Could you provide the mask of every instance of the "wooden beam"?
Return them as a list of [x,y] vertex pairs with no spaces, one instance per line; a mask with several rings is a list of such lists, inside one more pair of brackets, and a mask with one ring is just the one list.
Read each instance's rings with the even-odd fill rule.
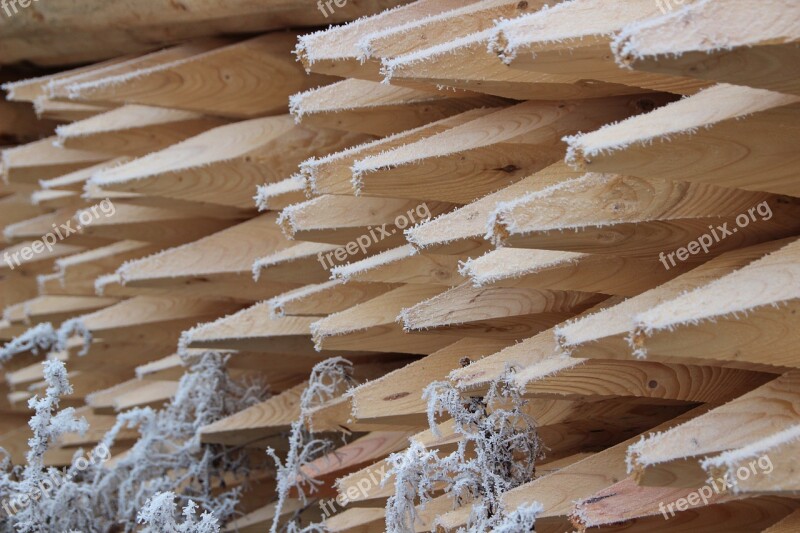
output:
[[[565,360],[551,328],[514,344],[478,361],[471,361],[469,365],[453,371],[448,378],[459,388],[466,392],[487,391],[491,383],[497,380],[510,369],[515,372],[515,380],[519,385],[524,385],[533,378],[537,378],[569,368],[586,361],[581,359]],[[612,297],[587,309],[577,316],[575,320],[585,316],[590,316],[615,303],[620,302],[620,298]],[[527,369],[532,369],[530,378]]]
[[[57,238],[61,234],[60,242],[89,247],[107,244],[110,240],[101,236],[88,235],[79,231],[75,219],[75,205],[6,226],[3,231],[3,235],[8,242],[16,242],[32,240],[42,240],[44,236],[50,234]],[[40,251],[43,245],[39,244],[36,250]],[[81,202],[81,207],[85,206],[85,202]],[[95,209],[99,213],[99,209]]]
[[97,71],[113,65],[119,64],[131,59],[131,56],[126,57],[122,56],[72,69],[60,71],[47,75],[35,77],[28,77],[7,82],[2,85],[2,90],[7,93],[7,100],[11,101],[33,103],[39,98],[49,96],[49,86],[59,80]]
[[0,198],[0,223],[4,227],[12,223],[28,219],[34,217],[43,213],[44,209],[32,203],[31,195],[20,193],[14,193],[7,196]]
[[[107,209],[105,204],[100,204],[105,208],[99,211],[96,206],[79,210],[74,217],[78,223],[74,226],[82,235],[107,239],[135,240],[164,245],[175,245],[200,238],[232,226],[235,221],[194,215],[171,209],[119,203],[112,204],[113,210]],[[98,217],[98,211],[104,215]]]
[[280,182],[293,173],[299,163],[309,157],[335,151],[365,140],[364,135],[343,133],[330,130],[314,130],[295,125],[291,117],[285,115],[243,121],[210,130],[160,151],[99,173],[92,178],[92,182],[106,190],[120,191],[226,205],[246,210],[253,210],[252,198],[258,184]]
[[11,263],[6,261],[0,262],[0,274],[5,274],[13,271],[22,275],[48,272],[52,271],[54,261],[59,258],[85,251],[85,247],[69,244],[57,243],[50,248],[45,248],[39,253],[33,253],[34,242],[26,241],[8,247],[0,251],[0,255],[11,258]]
[[158,247],[139,241],[122,240],[109,245],[57,259],[54,264],[59,281],[65,286],[71,286],[75,283],[88,280],[92,281],[99,276],[112,272],[124,263],[158,251]]
[[505,188],[487,195],[450,213],[441,216],[425,224],[410,229],[406,236],[407,240],[417,248],[430,253],[437,253],[454,255],[467,253],[473,256],[493,248],[485,238],[487,221],[498,203],[511,200],[529,193],[545,190],[549,187],[555,187],[559,184],[579,177],[581,174],[569,168],[563,163],[556,163]]
[[230,297],[253,301],[271,297],[291,287],[285,284],[255,284],[252,278],[252,263],[267,252],[283,249],[291,245],[283,237],[273,214],[266,214],[228,228],[193,242],[165,250],[153,255],[125,263],[118,271],[124,285],[129,287],[160,288],[170,288],[177,293]]
[[67,191],[60,191],[51,189],[38,191],[31,194],[30,200],[33,205],[46,209],[60,209],[80,203],[80,198],[78,193]]
[[[682,183],[653,178],[640,178],[619,175],[589,173],[577,179],[497,205],[487,224],[487,234],[496,244],[522,248],[551,249],[588,253],[611,253],[660,261],[666,270],[684,263],[698,263],[722,252],[796,234],[799,228],[800,201],[766,193],[745,191],[698,183]],[[691,254],[684,248],[690,241],[708,240],[706,247],[696,243]],[[676,262],[675,255],[683,247]],[[618,199],[625,196],[624,205]],[[576,210],[575,205],[586,206]]]
[[592,359],[582,362],[567,358],[553,358],[528,367],[515,378],[525,385],[525,395],[533,397],[577,399],[582,397],[593,398],[635,397],[699,403],[706,402],[721,402],[733,399],[774,378],[773,374],[727,368],[631,361],[605,361]]
[[34,108],[37,115],[40,119],[52,120],[62,122],[71,122],[83,120],[102,114],[111,110],[114,106],[98,105],[59,101],[41,97],[36,100],[34,104]]
[[515,19],[502,21],[497,24],[490,47],[505,63],[513,68],[559,75],[570,75],[646,89],[684,94],[691,94],[711,84],[691,77],[657,73],[643,73],[619,68],[608,49],[614,35],[627,25],[652,18],[660,14],[659,4],[645,0],[624,0],[611,6],[601,0],[580,0],[557,4],[550,9],[546,9]]
[[23,307],[26,320],[33,324],[44,323],[42,322],[60,323],[77,314],[83,314],[104,308],[119,302],[116,298],[88,296],[40,296],[34,299],[24,302]]
[[404,332],[398,316],[402,310],[434,296],[444,291],[442,286],[406,285],[344,311],[333,314],[314,323],[311,327],[315,344],[319,349],[332,350],[364,350],[395,353],[429,354],[451,343],[453,338],[434,334],[417,334]]
[[[537,501],[543,505],[543,510],[536,519],[543,525],[550,521],[564,521],[570,513],[574,501],[582,499],[617,482],[625,477],[625,454],[629,445],[637,441],[641,437],[635,436],[555,472],[522,485],[503,494],[502,501],[507,508],[514,509],[521,505]],[[443,527],[454,528],[466,524],[470,510],[468,505],[439,517]],[[675,418],[652,429],[658,431],[677,425],[703,412],[701,407]]]
[[800,38],[796,22],[800,17],[797,4],[780,0],[772,0],[759,4],[760,10],[751,10],[752,6],[743,0],[735,0],[722,5],[711,2],[701,2],[692,5],[685,11],[627,26],[615,39],[612,48],[618,61],[635,70],[743,85],[791,94],[800,95],[798,42]]
[[493,27],[498,19],[513,19],[542,8],[545,3],[539,0],[524,3],[512,0],[481,0],[465,2],[446,11],[417,19],[407,23],[389,27],[365,35],[356,43],[362,60],[388,59],[435,46],[444,45],[464,37]]
[[698,182],[796,196],[800,194],[793,172],[799,157],[795,149],[800,132],[797,117],[800,112],[800,98],[759,89],[721,84],[646,114],[566,139],[569,146],[567,162],[580,169],[597,172],[611,172],[642,177]]
[[[756,531],[760,531],[791,513],[797,506],[791,500],[778,498],[755,498],[737,500],[728,496],[722,497],[715,495],[708,499],[709,505],[704,505],[697,488],[692,490],[680,489],[631,488],[623,481],[599,492],[578,509],[580,515],[571,519],[575,527],[600,528],[613,532],[626,531],[640,532],[657,531],[661,528],[681,527],[717,533],[746,528]],[[680,499],[683,510],[676,513],[676,504]],[[689,505],[690,500],[699,504]],[[662,506],[663,511],[659,510],[658,503]]]
[[349,251],[352,243],[364,251],[378,244],[383,249],[405,243],[402,234],[404,229],[426,221],[431,218],[450,211],[455,205],[447,202],[432,202],[420,203],[416,200],[328,195],[322,195],[307,201],[290,206],[283,210],[278,221],[288,238],[298,240],[343,245],[347,245]]
[[271,317],[268,302],[262,302],[239,312],[207,324],[201,324],[185,333],[184,340],[186,347],[197,348],[214,348],[287,354],[291,353],[298,357],[317,355],[311,340],[311,324],[319,317]]
[[425,139],[494,112],[498,108],[486,108],[484,109],[475,109],[413,129],[405,131],[323,156],[315,157],[301,163],[301,174],[306,182],[306,192],[310,195],[326,194],[355,195],[352,180],[352,166],[358,160]]
[[459,335],[484,336],[514,340],[525,338],[549,328],[602,301],[606,296],[591,293],[530,289],[526,288],[476,287],[468,282],[403,310],[399,317],[405,330],[411,332],[430,331],[445,335]]
[[489,96],[447,92],[434,92],[394,86],[366,80],[348,79],[342,81],[294,95],[290,100],[290,112],[300,122],[317,127],[357,132],[381,136],[387,136],[415,128],[453,116],[474,108],[502,106],[509,102],[505,99]]
[[797,262],[800,251],[800,241],[793,239],[789,243],[782,241],[775,244],[784,244],[769,254],[699,287],[689,295],[681,294],[637,314],[630,338],[631,349],[639,356],[647,356],[650,352],[661,357],[682,354],[715,363],[728,361],[799,368],[800,364],[795,348],[799,339],[797,311],[800,303],[796,280],[800,273]]
[[[381,72],[388,81],[397,84],[425,84],[438,85],[519,100],[536,100],[587,99],[614,96],[655,93],[639,86],[597,80],[595,76],[569,73],[549,73],[510,68],[489,48],[497,42],[497,31],[493,28],[470,34],[450,42],[383,60]],[[630,76],[625,76],[624,82],[630,83]],[[692,80],[693,85],[699,85],[696,81]]]
[[[290,240],[288,247],[256,260],[252,266],[253,275],[257,282],[274,282],[291,283],[299,285],[310,283],[321,283],[329,279],[328,269],[332,266],[332,258],[337,252],[341,252],[343,260],[348,258],[348,254],[345,248],[330,244],[306,242],[300,242],[293,245]],[[356,248],[356,253],[350,258],[359,259],[365,255]]]
[[325,528],[334,533],[342,533],[350,531],[357,531],[361,533],[380,533],[384,531],[385,527],[385,509],[382,507],[378,508],[372,507],[351,507],[340,512],[324,520]]
[[177,298],[141,296],[126,300],[107,308],[80,317],[80,323],[94,335],[107,340],[111,339],[128,340],[148,344],[173,342],[177,341],[181,331],[195,324],[199,321],[211,319],[238,309],[238,305],[218,300],[195,298]]
[[60,126],[56,131],[59,143],[66,148],[72,149],[100,151],[105,153],[132,156],[140,156],[162,149],[225,123],[222,119],[204,116],[198,113],[138,105],[126,105],[116,109],[70,124]]
[[39,181],[63,175],[111,159],[110,155],[90,150],[74,150],[62,148],[55,145],[57,137],[50,137],[17,147],[7,149],[2,152],[2,165],[3,179],[6,181],[36,184]]
[[418,250],[410,244],[405,245],[370,256],[362,260],[337,266],[331,269],[331,277],[350,283],[355,281],[379,283],[399,283],[456,286],[464,281],[458,270],[460,261],[466,259],[467,255],[455,255],[433,254]]
[[557,102],[525,102],[481,117],[428,138],[358,160],[353,165],[353,187],[357,194],[403,198],[415,198],[465,204],[518,181],[560,160],[565,155],[562,137],[630,116],[663,102],[663,98],[634,96]]
[[[3,41],[4,55],[3,62],[31,61],[47,65],[77,64],[131,52],[138,52],[167,44],[212,35],[243,33],[250,34],[289,27],[312,27],[348,21],[406,3],[406,0],[369,0],[365,2],[343,4],[323,11],[311,0],[289,5],[251,3],[246,0],[238,0],[234,3],[198,3],[190,1],[183,8],[177,8],[165,0],[148,0],[132,6],[108,6],[101,1],[86,5],[87,12],[95,13],[92,18],[77,14],[70,8],[51,7],[31,17],[30,10],[22,9],[14,17],[14,22],[4,20],[3,26],[8,35]],[[118,28],[117,32],[107,32],[108,28]]]
[[800,399],[798,384],[800,374],[793,370],[705,414],[663,433],[649,437],[631,446],[628,452],[628,463],[638,483],[649,486],[690,486],[697,483],[702,484],[707,477],[699,463],[699,459],[714,453],[743,447],[755,442],[764,436],[784,430],[798,423],[797,411]]
[[[725,253],[670,281],[623,302],[617,301],[611,306],[594,314],[581,317],[557,327],[554,333],[560,348],[575,358],[628,359],[635,357],[627,339],[636,326],[636,316],[687,292],[692,292],[739,269],[784,246],[787,241],[772,241],[766,243]],[[702,359],[702,350],[697,350],[698,357],[694,359],[695,349],[685,347],[681,352],[666,353],[661,357],[655,349],[649,351],[650,360],[666,362],[682,362],[693,361],[699,364],[712,364],[712,359]],[[768,370],[768,366],[751,359],[751,364],[731,358],[731,366]]]
[[294,498],[288,498],[283,504],[278,515],[277,508],[277,503],[271,503],[254,511],[233,520],[226,526],[225,533],[258,533],[271,526],[276,514],[281,518],[301,512],[307,505],[301,500]]
[[302,76],[302,68],[289,55],[296,38],[296,33],[277,32],[201,52],[188,58],[163,63],[120,75],[113,75],[94,80],[74,83],[66,87],[69,99],[92,103],[135,104],[164,107],[241,119],[284,113],[287,108],[287,99],[291,94],[331,81],[326,76]]
[[771,495],[792,497],[800,491],[800,484],[794,474],[794,464],[800,448],[800,425],[795,425],[785,430],[767,436],[745,447],[725,452],[717,456],[708,458],[701,462],[701,467],[709,474],[709,478],[716,480],[722,479],[731,480],[731,487],[726,488],[732,494],[749,497]]
[[42,180],[39,183],[42,188],[46,190],[50,189],[70,191],[80,193],[84,191],[86,183],[95,173],[129,162],[130,158],[122,156],[101,163],[76,170],[50,179]]
[[115,412],[122,412],[136,408],[144,408],[149,407],[155,409],[160,409],[173,398],[178,389],[178,381],[171,381],[162,380],[158,381],[142,381],[139,387],[124,394],[117,395],[113,401],[113,407]]
[[461,274],[467,277],[475,287],[529,288],[603,293],[611,295],[632,296],[653,288],[673,278],[689,268],[681,264],[678,268],[667,270],[658,262],[627,257],[559,251],[509,248],[500,248],[477,258],[466,260],[461,268]]
[[[261,446],[263,441],[286,431],[300,416],[300,398],[308,383],[301,383],[258,404],[204,427],[199,430],[201,442],[239,446]],[[397,367],[397,363],[388,362],[355,364],[353,377],[357,380],[373,379]]]
[[346,471],[382,458],[407,446],[411,433],[406,431],[383,431],[369,433],[350,442],[321,457],[302,466],[300,471],[305,475],[317,479]]
[[288,316],[314,316],[325,315],[343,311],[355,305],[367,301],[399,287],[399,284],[389,283],[375,283],[353,282],[346,283],[340,280],[334,280],[317,284],[306,285],[271,298],[269,302],[271,316],[279,317]]
[[423,389],[434,381],[445,379],[450,372],[462,366],[465,358],[469,361],[478,360],[509,345],[510,341],[491,338],[464,338],[398,370],[372,381],[365,383],[351,392],[352,414],[359,421],[373,420],[388,423],[417,424],[423,428],[427,422],[426,411],[427,402],[422,398]]
[[796,530],[797,527],[800,527],[800,510],[796,510],[788,516],[766,529],[765,529],[763,533],[791,533]]
[[[373,66],[368,72],[361,64],[357,45],[363,37],[380,30],[415,21],[420,18],[445,12],[464,5],[464,0],[421,0],[402,7],[358,20],[345,25],[301,36],[298,40],[298,45],[295,52],[306,69],[315,72],[344,77],[353,77],[379,80],[377,67]],[[470,4],[476,0],[467,0]]]

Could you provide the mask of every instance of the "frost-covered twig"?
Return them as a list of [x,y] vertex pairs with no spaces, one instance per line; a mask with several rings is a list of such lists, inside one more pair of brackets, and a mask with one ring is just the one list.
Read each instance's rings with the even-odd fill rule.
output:
[[[307,427],[308,417],[311,410],[343,392],[345,388],[355,384],[352,375],[352,362],[340,357],[334,357],[318,363],[312,370],[308,384],[301,396],[300,403],[301,413],[299,419],[292,423],[289,438],[289,450],[283,462],[271,447],[267,449],[268,455],[274,460],[277,470],[277,490],[278,498],[270,533],[277,533],[280,523],[281,511],[291,490],[295,489],[304,502],[307,501],[306,489],[313,494],[320,483],[305,472],[303,466],[331,451],[333,444],[330,440],[315,437],[313,431]],[[290,520],[286,528],[295,527],[293,520]]]
[[524,411],[525,401],[509,370],[491,384],[485,397],[462,398],[460,391],[448,382],[434,382],[425,389],[423,397],[428,400],[429,423],[434,434],[438,434],[436,417],[446,413],[453,419],[454,431],[461,436],[456,451],[441,457],[436,449],[428,450],[415,441],[406,451],[393,454],[388,459],[390,468],[385,479],[395,477],[395,493],[386,503],[386,529],[391,533],[413,532],[417,515],[416,506],[424,507],[436,489],[443,489],[454,496],[454,502],[459,504],[475,500],[470,518],[469,531],[484,531],[494,528],[509,518],[503,512],[501,497],[507,491],[534,478],[536,461],[543,456],[543,448],[536,432],[535,423]]
[[71,319],[66,321],[56,330],[51,323],[41,323],[27,330],[7,343],[0,351],[0,364],[10,360],[14,355],[29,351],[35,354],[42,352],[61,351],[66,349],[69,338],[76,334],[80,334],[84,339],[83,347],[79,355],[87,355],[92,339],[91,334],[80,319]]
[[[26,466],[12,469],[7,456],[2,463],[0,471],[0,493],[9,503],[14,512],[6,518],[18,533],[59,533],[70,528],[90,531],[87,527],[93,527],[91,512],[86,512],[91,505],[92,492],[86,486],[73,480],[77,472],[72,468],[66,475],[54,468],[46,468],[44,462],[45,453],[67,433],[84,434],[88,427],[86,419],[76,419],[74,407],[59,410],[60,398],[73,392],[67,377],[67,371],[62,361],[48,360],[43,363],[44,368],[43,375],[48,386],[43,397],[34,396],[27,405],[35,411],[29,422],[33,435],[28,441],[29,449],[26,455]],[[97,524],[102,526],[105,522],[101,520]]]
[[81,350],[78,355],[81,356],[88,354],[92,341],[92,335],[91,333],[80,318],[73,318],[62,323],[57,332],[57,337],[56,350],[65,350],[69,339],[74,335],[80,335],[83,340],[83,345]]
[[57,343],[57,334],[51,323],[41,323],[24,332],[7,343],[0,350],[0,364],[4,363],[11,359],[15,354],[31,351],[35,354],[42,352],[49,352]]

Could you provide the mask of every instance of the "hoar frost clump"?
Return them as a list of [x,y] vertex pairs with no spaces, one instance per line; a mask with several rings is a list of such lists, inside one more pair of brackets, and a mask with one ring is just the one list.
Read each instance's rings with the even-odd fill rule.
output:
[[125,457],[118,462],[115,469],[97,481],[98,489],[105,495],[103,505],[125,521],[126,527],[132,529],[137,512],[154,494],[182,487],[181,493],[177,496],[184,506],[192,499],[223,521],[232,516],[239,497],[239,489],[234,489],[217,494],[217,490],[226,472],[244,477],[249,469],[247,455],[240,450],[221,445],[201,444],[198,433],[200,428],[262,401],[266,396],[266,389],[260,383],[240,383],[230,378],[225,369],[227,357],[214,352],[206,352],[181,379],[177,392],[165,409],[138,408],[119,415],[116,424],[105,437],[104,442],[110,449],[122,428],[138,428],[140,437]]
[[219,521],[209,512],[204,512],[198,521],[196,515],[197,505],[191,500],[184,508],[182,513],[184,521],[178,524],[175,517],[177,512],[175,502],[175,494],[171,492],[164,492],[156,495],[147,502],[137,518],[138,522],[147,526],[139,530],[143,533],[220,533]]
[[[7,456],[0,476],[0,498],[13,498],[19,495],[43,494],[39,498],[0,523],[0,531],[31,533],[61,533],[65,531],[79,531],[83,533],[127,532],[137,530],[137,523],[150,526],[145,531],[196,531],[201,533],[218,531],[217,519],[225,521],[232,516],[239,497],[239,489],[224,491],[223,475],[240,474],[243,480],[251,465],[242,449],[200,443],[198,432],[200,428],[264,400],[267,396],[265,387],[259,383],[237,382],[226,373],[226,357],[214,352],[206,352],[195,361],[180,381],[176,394],[167,406],[159,410],[150,408],[134,409],[118,415],[116,424],[105,436],[98,447],[109,451],[123,428],[137,428],[141,435],[131,449],[109,469],[96,464],[79,471],[73,466],[63,474],[55,469],[44,469],[43,455],[63,434],[86,431],[86,421],[75,419],[72,407],[58,411],[59,399],[72,391],[63,362],[55,360],[45,361],[45,378],[49,386],[43,399],[34,397],[29,403],[36,413],[30,422],[33,433],[25,467],[11,468]],[[47,477],[57,479],[61,481],[45,495],[38,489]],[[196,501],[206,510],[199,520],[195,518]],[[175,504],[177,498],[184,508],[182,519]],[[171,493],[175,487],[180,487],[180,494]]]
[[525,405],[520,387],[515,383],[509,370],[492,384],[484,397],[463,398],[459,390],[447,382],[434,382],[425,389],[423,396],[428,402],[429,424],[434,435],[440,436],[436,418],[444,414],[452,418],[455,432],[461,437],[454,452],[444,455],[415,441],[404,451],[390,455],[387,461],[390,467],[384,480],[394,477],[394,493],[386,503],[386,528],[389,533],[413,532],[418,517],[417,504],[422,509],[439,489],[453,495],[455,504],[474,503],[466,532],[480,532],[492,530],[526,531],[512,528],[532,526],[537,509],[529,506],[507,515],[502,506],[501,497],[505,492],[533,479],[535,474],[535,462],[543,457],[543,449],[536,432],[535,421],[522,410]]

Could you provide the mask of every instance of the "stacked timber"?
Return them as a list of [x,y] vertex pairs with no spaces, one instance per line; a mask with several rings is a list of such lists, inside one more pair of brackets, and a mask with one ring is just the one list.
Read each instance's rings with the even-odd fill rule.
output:
[[[16,465],[26,461],[28,400],[49,386],[40,360],[63,361],[73,390],[61,399],[91,423],[86,435],[66,434],[45,455],[46,464],[68,465],[77,449],[105,442],[105,433],[135,408],[172,409],[185,397],[190,369],[209,354],[221,354],[228,375],[267,386],[269,393],[203,424],[196,432],[198,446],[247,451],[250,470],[231,469],[217,482],[242,488],[235,510],[222,517],[224,531],[422,532],[435,530],[788,532],[800,529],[800,352],[800,186],[796,174],[800,128],[800,6],[788,0],[685,1],[680,9],[658,1],[420,0],[413,2],[355,2],[328,22],[364,18],[307,34],[293,30],[237,39],[213,37],[234,22],[208,4],[196,19],[159,17],[153,35],[180,21],[178,39],[205,37],[151,52],[121,34],[107,40],[108,50],[131,54],[6,85],[11,113],[40,113],[36,126],[0,125],[14,146],[2,151],[1,221],[7,246],[2,255],[3,417],[0,442]],[[323,23],[292,8],[277,23],[243,1],[257,30]],[[130,429],[114,442],[112,463],[135,455],[138,435]],[[62,56],[101,59],[71,41]],[[35,53],[59,62],[43,36]],[[12,31],[27,35],[34,22],[22,17]],[[65,29],[78,22],[54,8]]]

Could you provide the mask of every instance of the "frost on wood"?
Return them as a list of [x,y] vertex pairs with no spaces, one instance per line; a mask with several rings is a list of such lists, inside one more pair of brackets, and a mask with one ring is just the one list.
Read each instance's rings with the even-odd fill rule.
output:
[[[308,384],[300,399],[300,418],[292,423],[288,440],[290,447],[283,461],[271,447],[266,451],[276,464],[277,493],[278,497],[270,533],[275,533],[279,531],[281,512],[290,491],[296,490],[302,500],[307,501],[306,491],[313,493],[321,482],[312,478],[303,470],[303,466],[331,451],[334,443],[328,439],[315,437],[313,430],[307,426],[310,411],[339,395],[348,387],[355,384],[352,375],[352,362],[340,357],[334,357],[318,363],[312,370]],[[287,527],[289,531],[298,530],[295,522],[297,514],[289,520]],[[313,526],[307,531],[314,531]]]
[[536,432],[535,423],[523,410],[525,403],[519,386],[515,384],[512,373],[508,371],[490,385],[486,396],[464,399],[456,388],[447,382],[434,382],[425,389],[423,396],[428,402],[429,424],[434,435],[438,435],[437,417],[445,414],[453,419],[454,430],[461,438],[455,451],[441,456],[438,450],[425,448],[415,441],[406,451],[393,454],[388,459],[390,469],[384,479],[395,478],[395,492],[386,502],[386,528],[390,533],[413,532],[417,515],[416,505],[422,508],[432,499],[434,490],[443,490],[453,495],[455,504],[474,503],[468,526],[469,531],[483,531],[524,518],[504,514],[500,497],[507,491],[533,479],[535,474],[535,462],[543,456],[543,449]]
[[418,518],[416,502],[422,507],[433,498],[433,493],[436,488],[448,482],[449,471],[444,467],[444,463],[435,450],[427,450],[423,445],[416,441],[412,441],[411,445],[404,451],[391,454],[387,459],[389,470],[382,482],[382,487],[387,480],[394,476],[394,493],[388,500],[386,506],[386,528],[389,533],[402,532],[411,532],[415,530],[414,525]]
[[176,513],[175,494],[171,492],[163,492],[155,495],[144,505],[136,520],[147,527],[140,529],[141,533],[161,533],[165,532],[176,533],[219,533],[220,527],[216,518],[209,512],[204,512],[198,521],[196,516],[197,504],[190,500],[183,509],[184,522],[178,523],[175,518]]

